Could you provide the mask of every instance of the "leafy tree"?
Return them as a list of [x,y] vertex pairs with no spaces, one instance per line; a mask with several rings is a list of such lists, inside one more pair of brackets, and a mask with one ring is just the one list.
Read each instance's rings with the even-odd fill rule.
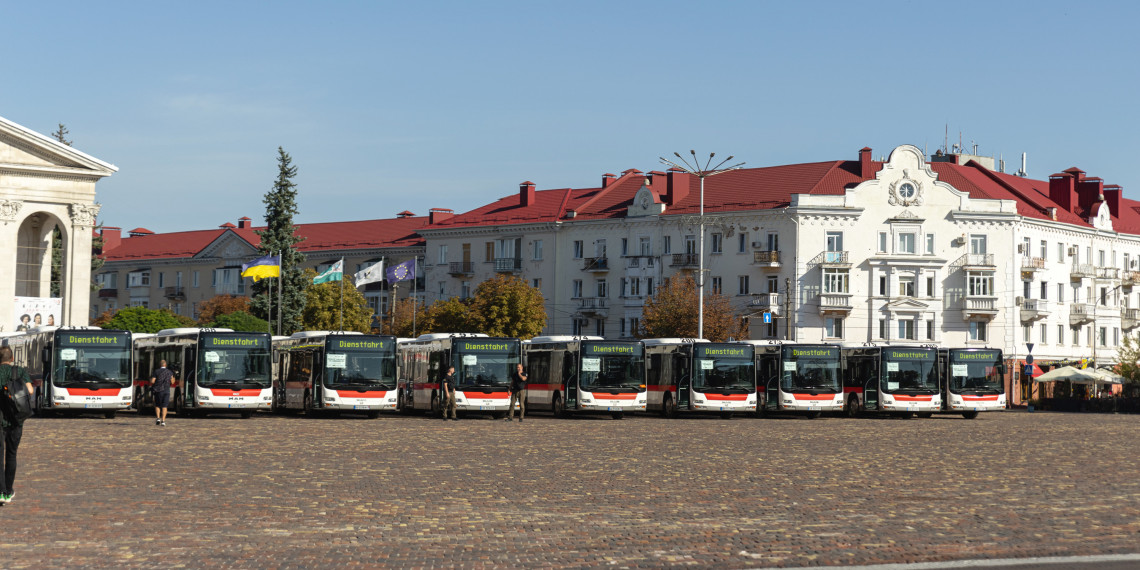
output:
[[[696,282],[692,274],[683,274],[666,279],[663,284],[644,304],[639,335],[643,338],[656,338],[669,337],[696,338],[698,334],[698,302]],[[741,339],[747,337],[747,328],[743,321],[732,309],[730,301],[720,293],[705,296],[704,307],[704,337],[709,341],[722,342],[730,338]]]
[[[241,311],[249,314],[250,308],[250,299],[244,296],[230,295],[217,295],[199,304],[198,309],[198,322],[204,325],[212,323],[222,316]],[[260,331],[267,330],[263,327]]]
[[196,326],[196,322],[187,317],[177,315],[166,309],[153,310],[142,307],[129,307],[116,312],[105,324],[99,325],[106,329],[126,330],[138,333],[156,333],[163,329]]
[[382,322],[381,330],[382,334],[390,334],[399,337],[413,337],[424,333],[427,320],[426,312],[422,304],[418,300],[408,297],[396,302],[392,309],[392,314]]
[[427,332],[476,332],[475,328],[471,321],[470,303],[456,297],[437,301],[427,308],[422,331]]
[[[271,191],[265,195],[263,201],[266,205],[266,229],[256,231],[261,238],[259,249],[260,255],[281,253],[281,277],[274,280],[273,299],[269,295],[269,279],[264,279],[253,283],[251,308],[254,315],[264,319],[277,318],[279,310],[282,323],[281,334],[290,334],[303,328],[302,314],[306,299],[305,290],[312,280],[307,280],[300,266],[306,257],[294,247],[304,239],[295,235],[293,216],[298,213],[296,184],[292,181],[298,172],[289,154],[278,147],[278,176]],[[277,306],[277,287],[281,287],[282,308]]]
[[228,328],[238,332],[268,332],[269,323],[263,319],[258,318],[245,311],[236,311],[216,316],[216,320],[208,324],[209,327],[216,328]]
[[[350,275],[343,275],[344,283],[333,281],[309,286],[306,293],[306,302],[303,314],[303,320],[306,330],[341,330],[342,316],[341,312],[343,291],[343,331],[371,332],[373,311],[363,294],[355,287]],[[305,269],[304,276],[310,283],[317,274],[314,269]]]
[[539,334],[545,326],[547,317],[541,292],[528,284],[521,278],[511,275],[500,275],[480,283],[477,287],[470,308],[470,322],[477,331],[493,336],[531,338]]
[[1135,336],[1125,334],[1117,350],[1119,363],[1115,372],[1124,377],[1123,393],[1128,396],[1140,396],[1140,349],[1140,342]]

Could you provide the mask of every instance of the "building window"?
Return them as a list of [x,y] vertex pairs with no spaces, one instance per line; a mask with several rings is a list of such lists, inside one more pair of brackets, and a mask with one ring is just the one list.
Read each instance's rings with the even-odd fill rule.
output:
[[583,326],[582,325],[582,319],[572,319],[572,334],[576,336],[582,335]]
[[899,339],[916,340],[915,321],[911,319],[902,319],[898,321]]
[[533,260],[543,260],[543,240],[535,240],[533,247]]
[[879,326],[878,329],[878,338],[883,339],[887,338],[887,323],[886,319],[879,319],[878,322]]
[[834,339],[839,339],[843,338],[843,326],[844,318],[825,318],[824,334],[825,338]]
[[738,277],[738,295],[746,295],[750,294],[749,287],[749,275],[742,275]]
[[888,277],[885,275],[880,275],[878,285],[878,294],[881,296],[886,296],[888,289]]
[[933,276],[928,276],[926,280],[926,291],[928,297],[936,297],[935,286],[935,280]]
[[637,336],[640,332],[640,318],[630,318],[630,332],[631,336]]
[[767,235],[767,251],[779,251],[778,238],[778,233],[770,232]]
[[1047,300],[1048,283],[1043,281],[1040,285],[1040,300]]
[[596,319],[596,335],[601,337],[605,336],[605,319]]
[[495,242],[491,241],[485,243],[485,262],[493,262],[495,257]]
[[646,290],[646,295],[652,295],[654,292],[654,278],[649,276],[646,280],[647,285]]
[[992,274],[980,274],[972,273],[968,275],[968,296],[991,296],[993,291],[993,282],[994,278]]
[[916,285],[914,276],[900,276],[899,283],[899,296],[916,297]]
[[598,297],[603,298],[608,296],[608,292],[607,281],[604,279],[599,279],[596,283],[596,289]]
[[165,282],[164,275],[165,275],[162,271],[157,274],[158,279],[157,280],[157,285],[160,289],[165,287]]
[[716,254],[721,254],[723,245],[722,234],[718,233],[711,233],[711,253]]
[[926,340],[934,340],[935,336],[934,319],[926,319]]
[[1056,341],[1058,345],[1064,345],[1064,325],[1058,323],[1057,328],[1057,341]]
[[127,286],[128,288],[137,287],[149,287],[150,283],[150,271],[142,271],[140,272],[132,272],[128,274],[128,281]]
[[765,334],[766,338],[774,338],[778,336],[777,324],[774,319],[773,322],[766,324]]
[[651,241],[650,237],[644,236],[639,238],[639,254],[642,256],[651,256],[652,252]]
[[1107,327],[1099,327],[1097,332],[1098,336],[1097,341],[1099,346],[1102,347],[1106,346],[1107,338]]
[[902,233],[898,234],[898,253],[913,254],[915,253],[916,241],[916,233]]
[[621,256],[628,256],[628,238],[621,238]]
[[1064,283],[1057,283],[1057,303],[1064,303],[1065,299],[1064,288]]
[[823,278],[823,288],[825,293],[848,293],[848,272],[844,270],[834,269],[824,269]]
[[572,298],[582,298],[582,280],[572,280]]
[[573,259],[583,259],[583,254],[584,248],[583,241],[579,240],[575,240],[573,243]]
[[745,232],[738,233],[738,253],[746,253],[748,245],[748,236],[749,234]]
[[461,298],[466,299],[471,297],[471,281],[462,281],[461,284],[461,295],[460,293]]
[[1043,261],[1047,258],[1047,240],[1040,240],[1040,256]]
[[438,248],[438,265],[445,265],[447,262],[447,245],[441,244]]
[[663,254],[671,254],[671,236],[663,236]]
[[879,232],[878,237],[878,252],[883,253],[887,252],[887,239],[888,235],[887,232]]
[[541,289],[542,282],[542,278],[533,278],[532,281],[532,287],[536,289]]
[[686,235],[684,239],[684,246],[686,254],[697,254],[697,240],[695,235]]
[[1047,335],[1047,331],[1048,325],[1043,323],[1039,328],[1039,342],[1042,344],[1048,344]]
[[197,288],[199,287],[200,278],[199,271],[196,270],[191,273],[192,281],[192,287]]
[[438,283],[438,294],[441,299],[445,296],[445,293],[446,283],[442,281]]
[[976,341],[987,341],[987,329],[988,323],[984,321],[969,321],[969,340]]
[[1065,245],[1061,242],[1057,242],[1057,261],[1063,263],[1065,260]]
[[722,278],[718,276],[719,277],[711,277],[711,294],[718,295],[722,294]]
[[1032,342],[1031,331],[1031,325],[1023,325],[1023,338],[1024,342]]
[[629,281],[630,296],[637,297],[641,296],[641,278],[630,278]]
[[767,293],[778,293],[778,278],[774,276],[767,276]]
[[935,251],[935,234],[926,234],[926,255],[934,255]]
[[987,240],[985,235],[973,234],[975,235],[970,235],[970,254],[987,254]]

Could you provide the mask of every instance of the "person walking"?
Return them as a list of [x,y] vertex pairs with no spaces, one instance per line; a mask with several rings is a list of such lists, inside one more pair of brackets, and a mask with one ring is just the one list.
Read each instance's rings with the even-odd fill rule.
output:
[[165,426],[165,420],[170,400],[170,393],[173,382],[173,373],[167,367],[167,362],[164,360],[160,360],[160,366],[153,372],[151,380],[152,388],[152,398],[154,402],[156,418],[156,425],[161,426]]
[[[14,495],[14,484],[17,468],[17,452],[22,436],[23,421],[10,421],[0,415],[0,437],[3,447],[3,477],[0,489],[0,506],[12,502]],[[14,366],[13,350],[9,347],[0,347],[0,391],[10,385],[23,381],[29,394],[34,394],[34,389],[26,369]]]
[[527,392],[527,376],[521,363],[516,365],[516,370],[511,376],[510,388],[509,413],[506,421],[512,421],[516,402],[520,405],[519,422],[522,423],[525,415]]
[[456,402],[456,387],[455,370],[453,366],[450,366],[443,380],[442,384],[444,395],[444,413],[443,418],[446,422],[450,414],[452,420],[457,421]]

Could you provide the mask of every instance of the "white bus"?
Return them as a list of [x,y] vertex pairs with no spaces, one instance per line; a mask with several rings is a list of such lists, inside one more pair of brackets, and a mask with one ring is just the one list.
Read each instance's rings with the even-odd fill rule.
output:
[[528,379],[527,407],[542,410],[550,410],[557,416],[563,416],[572,411],[589,411],[608,412],[616,419],[621,419],[626,412],[645,411],[647,402],[644,347],[640,341],[605,341],[601,337],[563,336],[542,336],[523,343]]
[[714,343],[701,339],[662,338],[645,340],[649,389],[648,410],[659,412],[666,417],[676,417],[678,411],[715,412],[729,419],[734,413],[755,412],[757,408],[757,395],[753,346],[749,344],[731,343]]
[[842,411],[845,403],[841,369],[841,346],[833,344],[805,344],[774,341],[739,341],[754,345],[756,350],[757,372],[757,382],[759,393],[759,411],[764,412],[786,412],[802,414],[810,418],[819,417],[823,412]]
[[937,367],[937,349],[933,346],[885,346],[866,345],[845,347],[841,351],[846,415],[853,416],[866,412],[886,412],[907,417],[917,414],[928,415],[941,410],[942,398]]
[[272,341],[276,374],[274,381],[274,411],[351,411],[364,412],[374,418],[379,416],[381,410],[396,410],[396,337],[352,332],[305,331],[296,333],[289,337],[276,337]]
[[46,414],[65,411],[98,413],[112,419],[117,412],[131,407],[132,388],[131,374],[132,366],[131,333],[127,331],[106,330],[96,327],[45,327],[4,337],[1,343],[13,349],[15,365],[27,368],[35,386],[35,402],[37,413]]
[[942,394],[942,412],[961,413],[966,419],[975,419],[980,412],[1005,410],[1006,400],[1004,376],[1006,368],[1003,353],[1000,349],[983,348],[940,348],[938,352],[938,366],[941,377],[940,383]]
[[397,350],[401,375],[399,383],[398,406],[401,410],[430,410],[432,414],[442,414],[442,395],[440,384],[450,365],[456,369],[456,409],[462,411],[478,411],[489,412],[496,416],[503,416],[508,409],[510,376],[521,361],[520,341],[516,338],[498,338],[476,333],[435,333],[422,335],[415,340],[400,342]]
[[270,336],[266,333],[234,332],[229,329],[176,328],[163,330],[154,335],[135,340],[136,366],[136,408],[153,407],[149,388],[151,375],[161,360],[166,360],[175,380],[171,395],[171,405],[175,413],[183,416],[219,412],[236,412],[246,419],[257,410],[270,410],[272,403],[271,355]]

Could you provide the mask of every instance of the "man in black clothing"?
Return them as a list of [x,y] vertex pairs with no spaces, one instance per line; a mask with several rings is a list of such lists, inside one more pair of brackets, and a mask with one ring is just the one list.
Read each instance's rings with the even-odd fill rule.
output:
[[519,422],[521,423],[525,415],[525,411],[527,394],[527,376],[523,368],[522,364],[518,364],[515,372],[511,374],[509,413],[506,421],[513,421],[515,404],[518,403],[520,409]]
[[160,360],[160,367],[154,371],[151,378],[152,388],[152,397],[155,405],[156,421],[156,425],[165,426],[165,419],[170,400],[170,392],[173,381],[173,373],[167,367],[167,362],[164,360]]
[[444,400],[444,413],[443,418],[446,422],[449,414],[453,420],[457,421],[456,408],[456,389],[455,368],[453,366],[449,367],[446,375],[443,380],[442,385]]
[[[11,502],[14,496],[14,483],[17,467],[17,452],[22,436],[23,421],[9,421],[0,413],[0,444],[3,448],[3,478],[0,482],[0,506]],[[0,347],[0,390],[17,382],[24,382],[29,394],[33,393],[34,389],[26,369],[14,367],[14,354],[10,347]]]

